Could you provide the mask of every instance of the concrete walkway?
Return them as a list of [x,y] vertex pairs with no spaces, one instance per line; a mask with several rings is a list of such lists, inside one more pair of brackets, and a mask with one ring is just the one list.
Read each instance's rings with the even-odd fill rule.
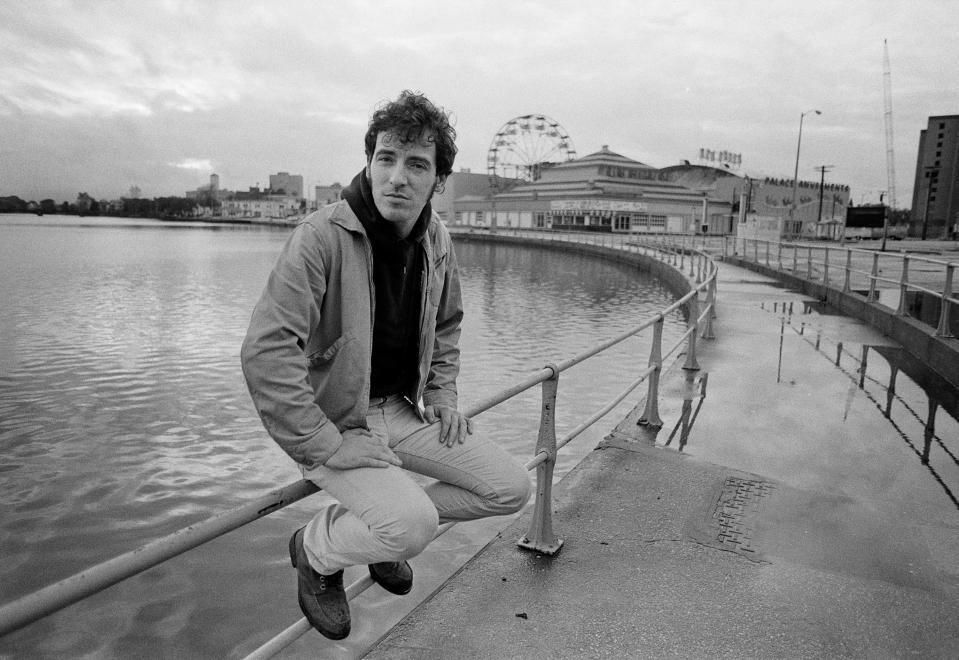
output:
[[561,553],[551,558],[519,550],[514,543],[528,529],[528,511],[389,633],[370,652],[367,658],[823,658],[959,658],[959,512],[954,497],[959,491],[956,463],[959,435],[951,418],[939,419],[938,438],[952,438],[928,466],[921,463],[913,437],[922,438],[922,424],[910,418],[922,392],[904,392],[897,401],[904,415],[883,416],[878,395],[857,386],[857,363],[844,353],[836,366],[837,341],[855,356],[863,345],[884,344],[883,338],[849,318],[801,314],[802,298],[749,271],[722,264],[714,341],[700,341],[699,372],[691,375],[676,367],[665,375],[661,411],[665,424],[657,434],[635,424],[635,411],[554,488],[554,531],[566,541]]

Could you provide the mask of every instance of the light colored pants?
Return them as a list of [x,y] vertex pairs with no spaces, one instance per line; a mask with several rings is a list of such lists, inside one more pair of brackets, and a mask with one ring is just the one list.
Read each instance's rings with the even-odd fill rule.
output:
[[[320,466],[303,471],[304,477],[312,481],[334,500],[317,513],[304,530],[304,546],[311,565],[318,573],[329,574],[348,566],[408,559],[417,555],[433,540],[439,523],[470,520],[489,516],[510,514],[520,510],[529,498],[530,482],[527,470],[497,444],[476,435],[469,435],[464,443],[449,447],[439,442],[440,423],[425,424],[403,396],[372,398],[366,422],[373,434],[389,446],[403,463],[403,467],[336,469]],[[424,486],[415,482],[407,471],[415,472],[437,480]]]

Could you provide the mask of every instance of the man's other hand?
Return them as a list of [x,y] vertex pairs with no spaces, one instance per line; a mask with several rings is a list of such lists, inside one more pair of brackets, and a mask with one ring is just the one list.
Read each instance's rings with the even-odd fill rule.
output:
[[439,421],[441,425],[439,437],[439,442],[450,448],[457,442],[461,444],[465,442],[467,435],[472,434],[473,430],[472,420],[468,418],[457,410],[447,406],[434,405],[424,407],[424,417],[427,422],[432,423]]
[[390,465],[401,466],[401,460],[382,442],[373,436],[369,429],[357,428],[342,431],[343,441],[339,448],[324,462],[327,467],[335,469],[346,469],[362,467],[371,467],[384,468]]

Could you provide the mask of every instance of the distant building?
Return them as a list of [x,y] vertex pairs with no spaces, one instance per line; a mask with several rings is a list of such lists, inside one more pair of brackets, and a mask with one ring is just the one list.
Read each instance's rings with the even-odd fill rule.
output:
[[959,115],[929,116],[927,128],[920,133],[911,209],[911,226],[910,235],[925,238],[945,238],[959,234]]
[[224,190],[220,188],[219,176],[213,172],[210,176],[210,183],[193,190],[186,191],[185,198],[198,200],[202,204],[211,200],[222,201],[232,196],[233,192],[228,190]]
[[[660,169],[660,177],[708,194],[711,200],[726,200],[731,204],[735,222],[743,222],[748,213],[765,218],[781,218],[782,234],[787,236],[826,237],[834,236],[846,215],[846,210],[849,205],[850,189],[846,184],[815,181],[800,181],[796,189],[796,209],[791,226],[788,219],[793,193],[793,180],[773,177],[746,177],[728,170],[704,165],[692,165],[687,162],[681,165]],[[729,232],[737,233],[731,226]],[[820,207],[820,186],[822,190]]]
[[275,194],[279,193],[289,195],[301,200],[304,196],[303,176],[299,175],[291,175],[287,172],[281,172],[269,175],[269,188]]
[[509,179],[497,176],[492,179],[487,173],[474,173],[465,168],[448,176],[442,191],[434,194],[431,200],[431,205],[433,209],[440,217],[443,222],[449,224],[454,221],[454,200],[466,197],[473,199],[489,199],[494,192],[500,192],[524,182],[520,179]]
[[340,199],[343,187],[340,183],[336,182],[328,186],[319,185],[315,186],[315,202],[316,208],[320,208],[324,206],[335,202]]
[[257,187],[252,187],[246,192],[234,192],[229,199],[223,201],[221,209],[221,215],[234,218],[252,218],[282,220],[300,213],[301,199],[293,195],[285,194],[275,194],[269,191],[262,191]]
[[713,197],[708,191],[694,190],[660,176],[660,171],[656,168],[614,152],[604,145],[601,150],[578,159],[557,164],[542,170],[537,180],[530,182],[523,181],[501,192],[467,195],[453,199],[453,225],[550,228],[608,232],[727,233],[731,222],[731,203],[728,198]]

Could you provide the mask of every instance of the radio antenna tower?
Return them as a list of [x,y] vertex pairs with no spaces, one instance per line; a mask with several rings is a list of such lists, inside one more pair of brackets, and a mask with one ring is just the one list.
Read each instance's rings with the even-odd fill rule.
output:
[[886,148],[887,183],[889,207],[893,209],[897,208],[896,203],[894,154],[893,122],[890,62],[887,42],[884,38],[883,76],[884,86],[884,113]]

